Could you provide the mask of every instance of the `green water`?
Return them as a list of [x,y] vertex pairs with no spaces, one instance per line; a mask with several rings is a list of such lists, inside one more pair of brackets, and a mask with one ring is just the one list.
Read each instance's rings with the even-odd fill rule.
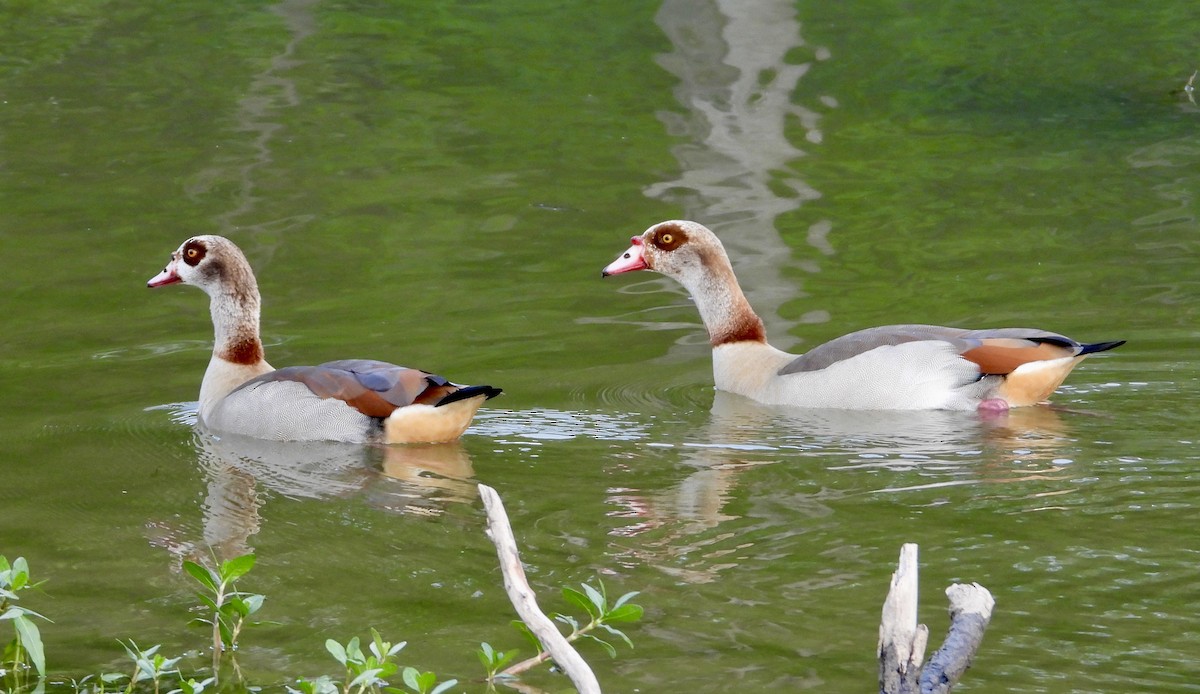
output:
[[[640,3],[56,2],[0,3],[0,549],[27,558],[46,586],[26,602],[55,621],[42,627],[51,671],[76,677],[121,665],[120,636],[176,653],[203,647],[181,558],[254,550],[260,559],[249,587],[268,596],[263,618],[279,623],[246,633],[238,661],[253,682],[278,691],[289,677],[334,672],[322,642],[379,630],[409,644],[403,660],[468,683],[482,674],[471,652],[480,641],[520,648],[473,485],[487,482],[504,496],[532,583],[552,611],[558,587],[602,576],[612,592],[639,590],[648,613],[616,660],[585,649],[606,692],[870,691],[880,608],[901,542],[922,545],[922,617],[940,644],[948,583],[977,580],[997,596],[996,616],[961,691],[1052,692],[1200,691],[1200,544],[1195,539],[1200,478],[1195,405],[1200,111],[1181,90],[1196,64],[1194,3],[778,3]],[[707,344],[694,309],[677,285],[649,274],[600,280],[599,270],[652,222],[681,216],[706,222],[722,236],[775,344],[798,351],[850,330],[888,322],[1040,326],[1087,340],[1129,339],[1127,346],[1081,365],[1049,407],[1018,411],[994,422],[963,413],[835,413],[776,410],[713,393]],[[388,360],[505,388],[456,447],[387,450],[214,441],[189,426],[212,335],[204,296],[193,288],[144,288],[187,236],[224,233],[245,249],[260,278],[268,359],[278,366],[361,356]],[[541,691],[562,691],[564,679],[541,671],[528,678]]]

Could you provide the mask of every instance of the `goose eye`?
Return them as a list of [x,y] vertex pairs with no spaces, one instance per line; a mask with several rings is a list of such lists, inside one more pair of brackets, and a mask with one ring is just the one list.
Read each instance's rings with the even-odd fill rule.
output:
[[185,263],[193,267],[197,266],[204,258],[206,250],[204,246],[198,243],[193,244],[189,243],[183,250],[182,257]]
[[674,240],[674,236],[670,233],[665,233],[660,235],[660,242],[665,245],[670,245]]

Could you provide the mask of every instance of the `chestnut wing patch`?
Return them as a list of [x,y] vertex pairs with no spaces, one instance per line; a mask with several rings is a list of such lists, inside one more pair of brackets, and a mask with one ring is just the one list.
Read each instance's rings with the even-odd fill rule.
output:
[[373,360],[341,360],[314,366],[286,367],[261,376],[252,382],[291,381],[302,383],[318,397],[341,400],[369,417],[383,419],[399,408],[414,404],[436,405],[458,388],[442,377],[415,369]]
[[1075,356],[1079,351],[1077,347],[1056,342],[1014,338],[984,338],[979,341],[979,346],[961,352],[962,357],[978,365],[981,373],[988,374],[1007,375],[1019,367],[1027,363]]

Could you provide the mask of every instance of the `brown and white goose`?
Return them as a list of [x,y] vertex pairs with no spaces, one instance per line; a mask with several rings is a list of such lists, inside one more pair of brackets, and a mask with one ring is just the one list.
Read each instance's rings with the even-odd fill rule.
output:
[[713,367],[716,388],[769,404],[822,408],[865,409],[936,409],[996,411],[1043,402],[1086,355],[1119,347],[1124,341],[1083,344],[1059,334],[1036,329],[1008,328],[975,330],[925,325],[894,325],[865,329],[835,339],[798,356],[778,350],[766,342],[764,326],[743,295],[721,242],[713,232],[695,221],[663,221],[631,239],[632,246],[602,271],[602,276],[649,269],[679,281],[694,298],[713,346]]
[[252,269],[241,250],[225,237],[208,235],[189,238],[173,254],[165,269],[146,283],[151,288],[180,283],[195,285],[210,295],[210,308],[215,334],[213,354],[201,385],[198,416],[212,430],[274,440],[409,443],[432,443],[450,441],[460,437],[483,402],[502,392],[492,386],[461,386],[428,372],[372,360],[339,360],[315,366],[290,367],[277,370],[265,361],[259,329],[260,295]]

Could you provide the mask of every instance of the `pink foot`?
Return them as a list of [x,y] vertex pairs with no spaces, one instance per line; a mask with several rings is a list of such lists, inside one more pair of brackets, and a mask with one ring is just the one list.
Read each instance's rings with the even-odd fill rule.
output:
[[978,413],[986,417],[995,417],[1006,413],[1010,409],[1009,404],[1005,400],[998,398],[984,399],[978,404],[977,409]]

